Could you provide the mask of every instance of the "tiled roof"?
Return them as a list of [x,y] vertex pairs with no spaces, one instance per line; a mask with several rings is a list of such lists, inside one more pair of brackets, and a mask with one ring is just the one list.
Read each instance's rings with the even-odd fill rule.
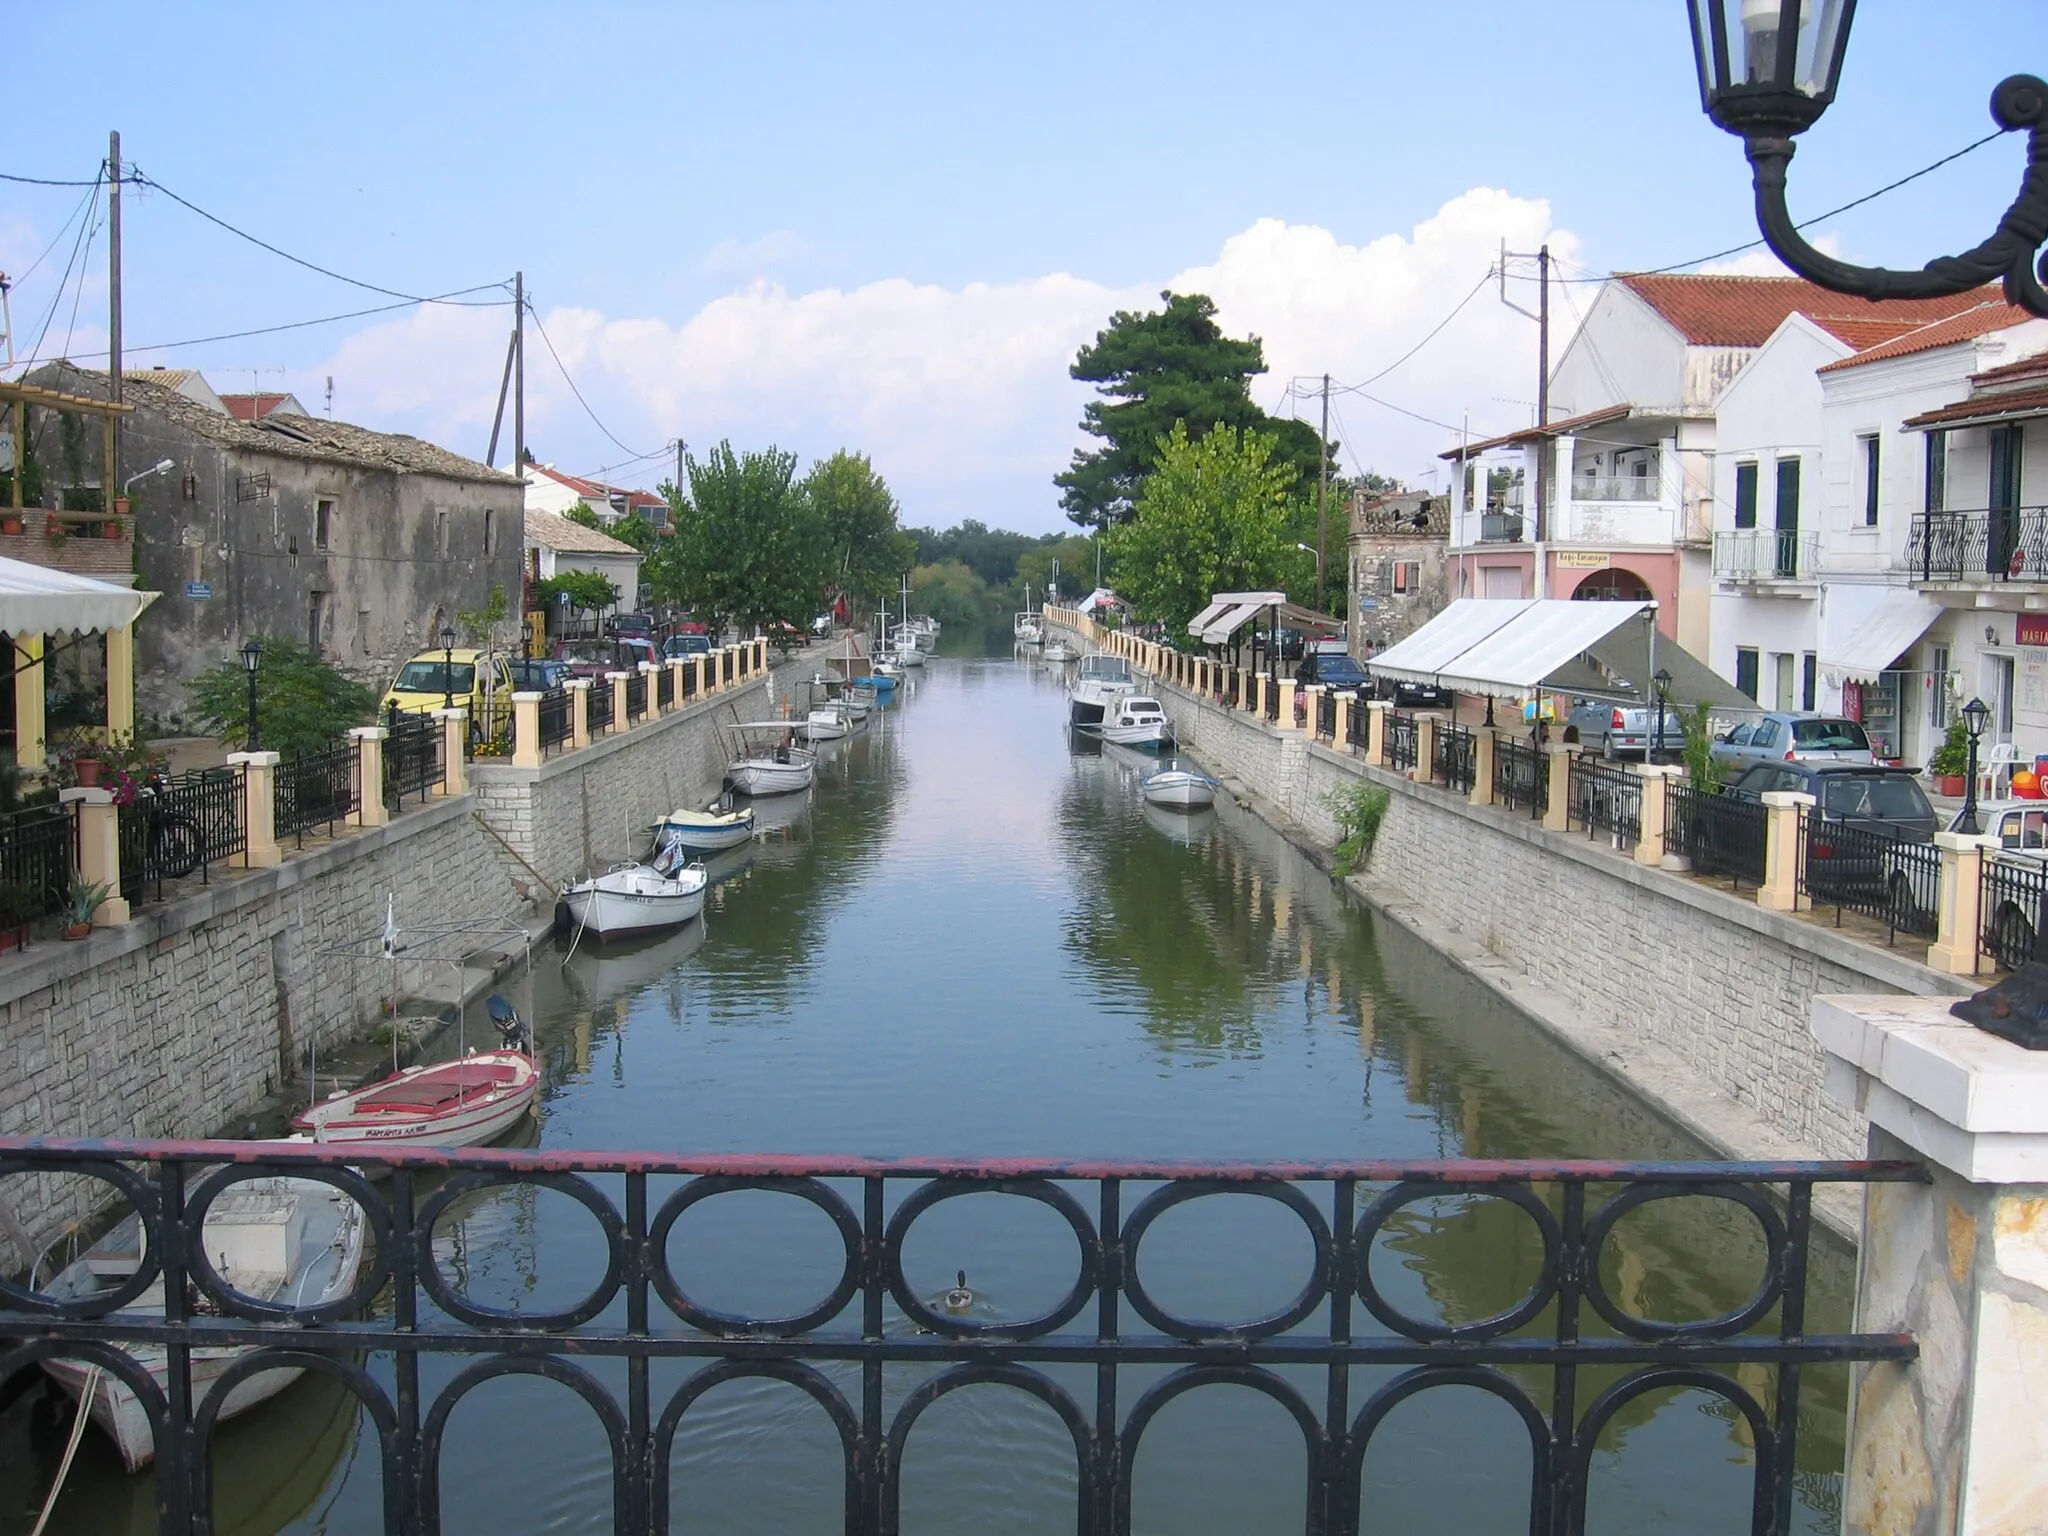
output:
[[1577,416],[1552,421],[1540,429],[1533,426],[1499,436],[1467,444],[1440,454],[1440,459],[1451,460],[1468,457],[1499,447],[1521,445],[1548,438],[1566,435],[1628,417],[1634,409],[1632,405],[1625,404],[1603,408]]
[[219,397],[229,413],[239,420],[247,422],[260,419],[289,402],[295,403],[293,395],[288,392],[266,392],[262,393],[224,394]]
[[1836,294],[1797,277],[1767,277],[1620,273],[1614,278],[1644,301],[1694,345],[1760,347],[1790,313],[1799,312],[1852,345],[1870,345],[1879,338],[1869,335],[1874,325],[1885,324],[1896,333],[1971,308],[1998,293],[1995,287],[1943,298],[1870,302]]
[[602,554],[638,557],[639,552],[631,545],[565,517],[541,511],[527,510],[524,514],[524,537],[529,545],[545,547],[563,553]]
[[623,496],[628,507],[635,510],[665,508],[668,504],[660,497],[644,491],[609,485],[598,481],[560,471],[549,465],[532,462],[526,468],[573,490],[577,495],[607,508],[613,495]]
[[1847,358],[1823,365],[1819,372],[1834,372],[1964,342],[2026,322],[2030,314],[1999,299],[1977,302],[1963,312],[1925,323],[1890,340],[1858,352]]
[[1971,382],[1974,387],[1992,386],[2001,387],[2018,383],[2039,376],[2048,382],[2048,351],[1988,369],[1973,376]]
[[1906,428],[1946,427],[2048,415],[2048,384],[2037,388],[1983,393],[1966,400],[1932,410],[1906,420],[1902,425]]

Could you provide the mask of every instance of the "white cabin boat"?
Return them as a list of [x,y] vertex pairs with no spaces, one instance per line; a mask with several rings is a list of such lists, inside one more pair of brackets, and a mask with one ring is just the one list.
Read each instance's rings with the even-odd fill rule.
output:
[[701,865],[671,869],[628,861],[590,880],[567,886],[562,895],[578,928],[602,939],[633,936],[675,928],[699,916],[703,908],[708,880]]
[[1054,638],[1044,644],[1041,655],[1043,660],[1049,663],[1064,664],[1078,660],[1080,652],[1070,643],[1063,638]]
[[1101,726],[1110,710],[1118,706],[1125,697],[1136,692],[1137,685],[1128,662],[1120,656],[1097,654],[1083,659],[1068,689],[1070,724],[1085,726]]
[[1099,729],[1103,739],[1114,744],[1158,751],[1174,742],[1173,728],[1158,700],[1148,696],[1133,694],[1120,699],[1106,715]]
[[812,743],[841,739],[849,735],[853,724],[853,716],[846,706],[835,701],[811,708],[803,721],[795,727],[798,738]]
[[1013,618],[1013,639],[1015,643],[1030,646],[1041,645],[1044,640],[1043,624],[1035,612],[1018,612]]
[[1213,806],[1220,783],[1201,773],[1175,768],[1167,768],[1151,775],[1142,782],[1141,791],[1147,804],[1169,810],[1186,811],[1201,810]]

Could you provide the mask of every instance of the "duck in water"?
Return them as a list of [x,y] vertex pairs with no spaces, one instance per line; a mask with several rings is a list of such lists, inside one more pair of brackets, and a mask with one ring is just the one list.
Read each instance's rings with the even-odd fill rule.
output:
[[968,1287],[964,1270],[956,1272],[956,1285],[939,1296],[937,1300],[938,1309],[950,1315],[964,1316],[972,1312],[978,1300],[977,1294]]

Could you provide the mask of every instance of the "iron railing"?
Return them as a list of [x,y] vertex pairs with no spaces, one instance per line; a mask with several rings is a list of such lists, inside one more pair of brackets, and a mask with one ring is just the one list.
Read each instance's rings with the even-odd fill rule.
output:
[[[1284,1407],[1306,1441],[1306,1531],[1349,1536],[1360,1527],[1367,1453],[1387,1416],[1422,1392],[1479,1389],[1505,1402],[1529,1436],[1531,1531],[1550,1536],[1581,1530],[1602,1433],[1648,1394],[1701,1391],[1737,1424],[1752,1457],[1751,1532],[1790,1533],[1794,1510],[1802,1372],[1814,1364],[1916,1360],[1911,1334],[1810,1333],[1806,1320],[1815,1185],[1927,1181],[1925,1169],[1899,1162],[1672,1163],[1459,1161],[1302,1164],[880,1160],[198,1143],[0,1141],[0,1174],[29,1192],[28,1224],[50,1225],[56,1174],[101,1179],[137,1210],[143,1227],[138,1268],[113,1288],[70,1301],[0,1280],[0,1381],[55,1357],[89,1362],[134,1395],[153,1434],[160,1531],[211,1529],[213,1436],[226,1395],[260,1371],[288,1366],[323,1374],[357,1396],[374,1428],[363,1446],[379,1463],[385,1532],[421,1536],[441,1528],[441,1450],[450,1415],[475,1387],[511,1374],[553,1380],[586,1399],[605,1427],[612,1451],[610,1511],[588,1517],[625,1536],[667,1531],[671,1451],[703,1394],[735,1379],[788,1383],[821,1408],[838,1436],[847,1532],[896,1532],[906,1447],[924,1411],[959,1388],[1000,1385],[1050,1407],[1072,1441],[1080,1532],[1127,1533],[1144,1438],[1155,1416],[1188,1392],[1246,1386]],[[226,1284],[200,1242],[208,1210],[239,1181],[289,1174],[320,1179],[360,1206],[371,1244],[353,1291],[321,1306],[255,1302]],[[692,1205],[734,1191],[793,1198],[824,1214],[836,1239],[838,1278],[810,1309],[780,1317],[718,1311],[690,1296],[671,1266],[671,1234]],[[951,1309],[914,1280],[904,1257],[917,1221],[945,1201],[994,1192],[1043,1204],[1073,1233],[1077,1266],[1064,1297],[1036,1317]],[[1312,1255],[1300,1292],[1269,1314],[1219,1322],[1177,1314],[1154,1293],[1142,1246],[1156,1222],[1190,1201],[1270,1200],[1299,1221]],[[523,1189],[569,1197],[594,1217],[603,1276],[567,1310],[510,1312],[468,1298],[437,1256],[437,1225],[482,1195]],[[1608,1242],[1625,1218],[1661,1202],[1708,1199],[1754,1223],[1764,1248],[1756,1292],[1730,1312],[1698,1321],[1643,1315],[1611,1286]],[[1512,1205],[1529,1228],[1529,1290],[1500,1313],[1473,1319],[1416,1314],[1382,1289],[1373,1255],[1445,1201]],[[200,1351],[243,1350],[201,1395],[190,1378]],[[439,1392],[422,1390],[424,1356],[466,1361]],[[665,1400],[654,1387],[656,1360],[695,1366]],[[164,1352],[165,1389],[126,1350],[142,1344]],[[1070,1366],[1092,1367],[1092,1393],[1074,1394]]]
[[1734,889],[1745,883],[1761,888],[1766,874],[1767,811],[1762,804],[1673,781],[1666,789],[1666,851],[1688,858],[1695,873],[1729,878]]
[[1232,709],[1240,708],[1242,671],[1235,667],[1227,667],[1223,669],[1222,690],[1222,702]]
[[1715,532],[1713,543],[1713,574],[1717,579],[1732,582],[1812,579],[1819,566],[1820,543],[1818,534],[1796,530],[1758,529]]
[[697,669],[687,663],[678,670],[676,689],[679,701],[686,701],[696,697],[696,685]]
[[347,739],[317,753],[308,754],[278,765],[273,780],[273,830],[278,839],[291,835],[302,848],[306,830],[325,824],[331,836],[334,827],[360,808],[359,757],[356,742]]
[[1354,696],[1347,723],[1348,744],[1363,751],[1370,747],[1370,724],[1372,713],[1365,693],[1361,692]]
[[426,713],[401,713],[394,707],[387,716],[388,735],[384,745],[384,795],[387,806],[397,809],[409,793],[423,800],[434,786],[445,782],[446,772],[442,759],[445,732],[440,721]]
[[2048,893],[2048,866],[2035,859],[1992,853],[1982,860],[1979,896],[1980,927],[1977,946],[1979,963],[1987,956],[2006,970],[2016,970],[2034,955]]
[[643,719],[647,715],[648,694],[646,674],[636,670],[627,678],[626,691],[626,724]]
[[134,800],[117,808],[117,831],[123,896],[135,901],[151,886],[160,900],[163,880],[183,878],[197,872],[207,884],[212,864],[247,851],[246,777],[241,768],[212,768],[156,779],[140,787]]
[[1448,720],[1439,720],[1433,733],[1431,779],[1457,792],[1470,794],[1476,782],[1476,745],[1471,728]]
[[1527,809],[1532,817],[1539,818],[1547,814],[1549,798],[1549,771],[1547,757],[1534,743],[1514,736],[1496,733],[1494,761],[1494,796],[1496,803],[1511,811]]
[[1316,695],[1315,723],[1314,734],[1318,737],[1334,741],[1336,735],[1337,693],[1325,688]]
[[559,750],[563,744],[572,740],[574,733],[574,714],[572,697],[566,689],[554,689],[543,693],[538,705],[538,725],[541,749],[544,755],[551,750]]
[[1926,581],[2048,581],[2048,507],[2026,507],[1994,512],[1925,512],[1915,517],[1909,533],[1906,567],[1910,578]]
[[672,691],[672,669],[665,665],[661,665],[654,674],[655,682],[654,700],[657,711],[665,712],[673,708],[674,702]]
[[1276,723],[1280,717],[1280,690],[1277,680],[1269,675],[1265,681],[1261,695],[1262,711],[1265,719]]
[[1568,787],[1569,802],[1568,819],[1584,827],[1590,837],[1604,830],[1626,848],[1635,845],[1641,838],[1641,778],[1626,770],[1580,754],[1570,760]]
[[601,676],[592,681],[588,693],[587,718],[590,732],[593,737],[609,732],[613,724],[614,714],[614,691],[610,680]]
[[0,816],[0,931],[14,933],[36,920],[57,915],[65,909],[77,862],[77,822],[72,806],[49,803]]
[[1844,912],[1853,912],[1885,926],[1888,945],[1900,933],[1931,938],[1937,933],[1941,866],[1940,852],[1931,842],[1917,841],[1881,825],[1855,825],[1816,814],[1811,808],[1801,808],[1799,832],[1798,889],[1815,907],[1834,906],[1838,927]]
[[1386,743],[1385,748],[1386,763],[1390,768],[1401,771],[1413,770],[1417,765],[1417,730],[1415,716],[1409,711],[1387,710],[1385,722]]
[[1480,516],[1480,542],[1491,543],[1495,542],[1518,543],[1524,540],[1524,519],[1520,513],[1486,512]]

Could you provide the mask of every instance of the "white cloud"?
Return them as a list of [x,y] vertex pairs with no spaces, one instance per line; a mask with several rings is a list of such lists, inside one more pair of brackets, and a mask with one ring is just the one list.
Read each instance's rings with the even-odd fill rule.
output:
[[[1459,315],[1418,354],[1369,388],[1375,396],[1452,425],[1469,406],[1474,434],[1514,424],[1516,411],[1491,397],[1530,392],[1536,327],[1500,304],[1484,277],[1500,248],[1532,250],[1547,237],[1555,253],[1570,257],[1577,243],[1551,227],[1546,203],[1475,188],[1409,231],[1350,246],[1325,229],[1264,219],[1226,241],[1212,263],[1124,290],[1061,272],[1021,282],[948,288],[901,279],[797,293],[762,277],[708,304],[680,324],[563,308],[542,316],[548,335],[594,410],[636,451],[680,434],[699,449],[725,436],[744,446],[777,442],[810,458],[844,446],[868,451],[896,489],[911,521],[944,525],[966,517],[1037,531],[1064,526],[1051,482],[1081,438],[1076,425],[1087,391],[1066,376],[1073,354],[1119,308],[1152,305],[1162,287],[1211,293],[1227,331],[1262,336],[1271,372],[1254,386],[1261,404],[1273,409],[1289,376],[1331,374],[1343,384],[1384,370],[1472,293]],[[337,415],[422,435],[477,455],[487,435],[504,351],[505,311],[432,308],[351,336],[319,370],[294,383],[318,391],[321,374],[337,377]],[[585,470],[624,457],[597,432],[562,382],[538,337],[528,334],[528,439],[540,457]],[[1453,434],[1345,393],[1335,404],[1356,462],[1415,479]]]
[[[1794,275],[1767,247],[1760,247],[1722,261],[1705,263],[1697,269],[1701,276],[1756,276],[1783,277]],[[1817,249],[1832,257],[1839,257],[1841,253],[1840,237],[1831,233],[1821,235],[1810,241]]]

